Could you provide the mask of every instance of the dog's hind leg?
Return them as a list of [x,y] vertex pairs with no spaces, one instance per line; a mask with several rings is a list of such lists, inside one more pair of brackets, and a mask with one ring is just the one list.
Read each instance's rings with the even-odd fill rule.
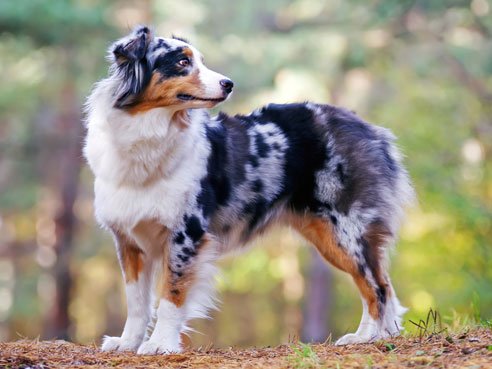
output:
[[370,224],[362,235],[354,240],[355,245],[344,245],[338,240],[332,222],[322,217],[308,216],[294,218],[292,224],[302,235],[314,245],[325,259],[336,267],[350,274],[360,291],[363,305],[362,318],[358,329],[355,334],[348,334],[336,341],[339,345],[374,341],[386,337],[399,334],[401,318],[400,317],[404,310],[399,304],[387,273],[384,267],[384,244],[386,237],[390,237],[383,224],[377,223]]
[[123,332],[121,337],[113,337],[105,336],[103,340],[102,351],[118,351],[135,350],[139,347],[144,338],[150,317],[150,298],[152,279],[152,262],[150,256],[138,246],[134,240],[123,233],[113,229],[113,234],[115,241],[121,267],[125,281],[125,287],[127,303],[127,318]]

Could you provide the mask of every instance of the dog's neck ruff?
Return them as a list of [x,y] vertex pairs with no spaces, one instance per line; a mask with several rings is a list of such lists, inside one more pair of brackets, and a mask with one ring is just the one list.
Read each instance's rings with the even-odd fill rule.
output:
[[158,108],[142,113],[132,115],[123,110],[114,108],[107,108],[112,105],[104,86],[98,86],[89,99],[88,104],[89,108],[87,121],[88,135],[84,153],[97,178],[117,185],[134,186],[146,186],[157,180],[172,176],[178,167],[188,160],[192,160],[192,154],[197,145],[203,144],[205,140],[203,126],[199,123],[207,115],[201,110],[189,110],[190,124],[184,126],[172,109]]

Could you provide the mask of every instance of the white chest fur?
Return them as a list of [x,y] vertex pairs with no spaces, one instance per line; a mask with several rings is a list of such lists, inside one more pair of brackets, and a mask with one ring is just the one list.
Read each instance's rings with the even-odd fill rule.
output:
[[99,223],[104,226],[118,226],[130,230],[142,219],[155,219],[172,229],[192,205],[200,189],[200,180],[206,173],[207,160],[210,149],[206,139],[200,111],[191,111],[191,124],[186,128],[173,123],[171,117],[173,112],[166,109],[154,109],[142,114],[131,115],[120,110],[108,107],[106,85],[100,84],[94,91],[88,101],[87,137],[84,149],[84,153],[95,176],[95,212]]

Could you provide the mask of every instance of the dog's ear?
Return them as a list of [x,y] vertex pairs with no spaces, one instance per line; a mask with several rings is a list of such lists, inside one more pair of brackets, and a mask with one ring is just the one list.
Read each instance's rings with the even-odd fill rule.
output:
[[109,58],[115,63],[113,68],[114,72],[114,77],[120,82],[115,93],[116,99],[114,106],[117,108],[123,108],[131,105],[136,102],[138,96],[146,86],[150,80],[151,74],[150,66],[146,57],[148,47],[153,38],[153,34],[149,28],[145,26],[137,26],[131,34],[115,42],[110,48],[110,53]]
[[114,60],[118,65],[126,62],[134,62],[140,60],[145,57],[147,49],[152,37],[150,29],[146,26],[137,26],[131,34],[117,41],[112,45],[111,50]]

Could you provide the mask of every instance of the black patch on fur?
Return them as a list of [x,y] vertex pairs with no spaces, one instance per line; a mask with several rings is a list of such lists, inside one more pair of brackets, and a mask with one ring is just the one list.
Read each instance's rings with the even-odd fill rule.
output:
[[228,117],[224,114],[219,114],[219,118],[221,121],[227,132],[226,143],[227,147],[228,161],[227,166],[225,169],[230,177],[233,187],[244,182],[246,178],[245,173],[245,166],[249,151],[249,137],[246,128],[238,119]]
[[140,27],[134,31],[131,39],[125,42],[117,41],[112,51],[114,56],[116,65],[115,74],[120,83],[116,91],[116,99],[114,107],[119,108],[124,108],[130,106],[135,103],[139,95],[148,84],[151,78],[151,69],[146,56],[147,49],[150,38],[148,34],[151,31],[146,27]]
[[323,202],[322,205],[326,210],[331,211],[333,210],[333,208],[331,204],[327,202]]
[[157,49],[162,48],[169,49],[170,47],[170,45],[166,43],[163,39],[158,39],[158,40],[155,44],[152,49],[152,52],[156,51]]
[[170,292],[173,294],[178,295],[180,294],[180,291],[176,289],[172,289]]
[[185,255],[178,254],[177,256],[182,262],[187,263],[188,259],[189,261],[189,256],[185,256]]
[[141,59],[143,60],[133,61],[126,61],[118,65],[117,68],[118,79],[120,79],[121,83],[117,91],[118,95],[114,107],[119,108],[124,108],[133,105],[138,99],[138,97],[143,91],[148,84],[151,78],[151,72],[150,67],[146,58]]
[[259,133],[257,133],[255,137],[255,141],[258,155],[263,158],[267,156],[271,149],[269,145],[265,142],[264,137]]
[[252,185],[252,190],[257,193],[260,193],[262,191],[263,187],[263,182],[259,179],[258,179],[254,181]]
[[255,208],[255,204],[254,202],[250,202],[246,204],[245,205],[243,209],[243,210],[246,215],[249,215],[253,213]]
[[187,219],[185,226],[185,231],[186,235],[190,237],[194,243],[198,242],[200,240],[204,233],[204,231],[199,220],[194,214]]
[[197,198],[197,202],[202,211],[204,218],[208,218],[216,208],[215,194],[207,176],[201,182],[201,190]]
[[338,163],[336,168],[339,179],[343,186],[344,183],[345,185],[345,175],[343,169],[343,167],[341,163]]
[[208,161],[207,170],[207,180],[209,183],[215,201],[217,206],[225,205],[230,197],[231,193],[231,185],[228,174],[225,169],[229,162],[226,143],[227,133],[224,127],[207,127],[207,137],[211,145],[212,151]]
[[284,174],[282,182],[283,189],[278,198],[288,198],[288,204],[295,210],[302,211],[309,210],[316,211],[321,204],[315,197],[316,183],[316,172],[322,168],[326,159],[326,145],[319,133],[316,129],[312,111],[306,107],[306,104],[288,104],[284,105],[270,104],[260,110],[260,114],[255,117],[260,124],[272,123],[277,125],[286,137],[288,142],[288,147],[285,152],[285,161]]
[[201,191],[198,198],[198,202],[203,212],[205,218],[211,215],[218,207],[227,205],[232,195],[232,189],[245,181],[245,165],[247,161],[248,155],[249,140],[244,126],[241,121],[234,117],[228,117],[225,113],[220,113],[217,120],[221,125],[210,127],[206,127],[207,139],[209,140],[211,148],[211,153],[208,159],[207,170],[207,175],[201,182]]
[[191,61],[189,66],[183,67],[178,64],[179,60],[184,57],[189,57],[183,53],[183,48],[179,46],[179,48],[162,54],[157,57],[154,63],[154,70],[158,71],[162,77],[161,76],[161,81],[165,79],[182,76],[188,75],[191,68]]
[[249,231],[252,231],[260,221],[264,215],[265,215],[269,208],[267,200],[262,197],[259,197],[254,203],[248,204],[248,210],[247,212],[252,214],[252,217],[250,218],[249,225],[248,224]]
[[255,168],[257,168],[259,166],[259,162],[258,157],[252,154],[251,153],[248,158],[249,163]]
[[117,43],[113,49],[113,53],[116,59],[116,62],[119,63],[129,61],[136,61],[140,60],[144,58],[146,53],[149,40],[148,34],[150,30],[146,27],[141,27],[135,31],[132,38],[128,41],[124,43]]
[[196,256],[196,251],[190,248],[185,247],[182,251],[187,255],[190,256]]
[[378,299],[381,305],[385,305],[386,303],[386,288],[383,286],[379,286],[379,287],[376,292],[378,297]]
[[174,243],[177,244],[183,244],[183,243],[185,239],[185,234],[184,236],[183,232],[178,232],[175,236],[173,240]]
[[182,277],[183,275],[183,273],[178,271],[175,271],[171,269],[169,269],[173,275],[176,275],[178,277]]
[[333,215],[330,215],[330,219],[334,226],[336,226],[338,222],[337,218]]
[[172,36],[173,39],[181,41],[186,43],[189,44],[189,42],[185,39],[184,38],[173,35]]

